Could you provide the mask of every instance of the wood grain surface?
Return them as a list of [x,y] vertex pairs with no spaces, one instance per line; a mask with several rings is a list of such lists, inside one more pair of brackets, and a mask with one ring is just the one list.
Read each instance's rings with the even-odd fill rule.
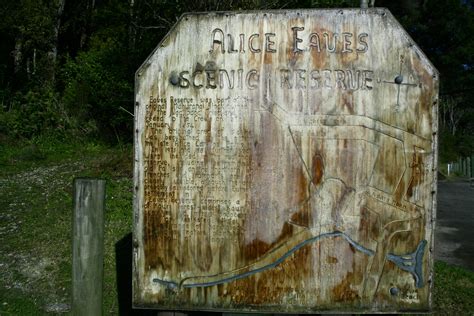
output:
[[138,307],[173,309],[288,312],[429,310],[431,299],[433,230],[436,198],[437,114],[438,73],[387,9],[349,9],[212,13],[184,15],[137,72],[136,79],[134,278],[134,304]]

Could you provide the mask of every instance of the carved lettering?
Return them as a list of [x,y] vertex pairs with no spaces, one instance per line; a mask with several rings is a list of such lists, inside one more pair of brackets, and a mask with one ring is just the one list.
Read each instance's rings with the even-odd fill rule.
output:
[[316,33],[311,33],[309,37],[309,45],[310,51],[315,50],[319,53],[320,51],[321,53],[320,39],[318,34]]
[[271,38],[275,37],[276,34],[274,33],[265,33],[265,52],[271,53],[275,53],[276,51],[275,47],[274,49],[273,47],[275,44],[275,43]]
[[[357,53],[359,54],[366,53],[369,48],[368,40],[369,38],[369,33],[362,33],[344,32],[340,33],[327,31],[321,33],[315,32],[309,33],[307,38],[302,36],[306,33],[304,26],[291,26],[292,37],[289,41],[293,53],[302,53],[307,51],[320,53],[324,52],[328,53],[343,54]],[[221,28],[215,28],[211,33],[211,46],[209,51],[211,54],[218,51],[229,54],[242,53],[246,53],[246,46],[251,53],[276,53],[278,44],[276,41],[277,34],[273,32],[260,33],[256,32],[251,34],[246,41],[246,34],[242,33],[238,34],[225,34]],[[239,44],[236,43],[236,38],[238,38]]]
[[249,37],[249,43],[248,43],[250,51],[253,53],[257,53],[261,52],[261,49],[254,46],[255,42],[254,44],[255,39],[258,39],[260,35],[257,33],[253,34]]
[[367,33],[363,33],[358,35],[358,41],[360,45],[360,47],[356,49],[358,53],[364,53],[368,51],[368,45],[367,41],[366,41],[369,35]]
[[310,74],[311,83],[310,88],[313,89],[318,89],[321,85],[320,80],[321,82],[321,78],[318,70],[312,70]]
[[228,83],[227,87],[230,89],[233,89],[235,80],[234,78],[235,70],[230,70],[230,77],[229,74],[225,69],[219,69],[219,85],[221,89],[223,89],[225,85],[224,84],[224,75],[226,78],[226,82]]
[[189,79],[187,76],[189,75],[189,71],[183,71],[179,73],[179,83],[180,87],[185,88],[189,88],[190,84]]
[[204,86],[203,84],[204,80],[201,79],[200,83],[197,83],[198,75],[202,75],[203,73],[203,72],[198,70],[193,73],[193,85],[194,87],[199,89],[203,87]]
[[[211,46],[210,53],[213,53],[214,51],[215,45],[220,46],[221,53],[223,53],[225,52],[224,43],[224,33],[221,29],[217,28],[212,31],[211,36],[212,41],[211,42]],[[218,38],[217,40],[217,36],[218,32],[221,36],[220,41]]]
[[338,34],[336,33],[332,33],[332,37],[329,33],[326,32],[322,34],[325,40],[325,48],[327,52],[333,53],[336,51],[337,45]]
[[240,41],[239,50],[240,53],[244,53],[245,51],[245,34],[239,34]]
[[280,69],[280,83],[281,81],[280,87],[282,88],[286,88],[291,89],[292,87],[292,85],[290,79],[290,71],[287,69]]
[[349,47],[352,45],[351,39],[353,35],[354,34],[350,33],[344,32],[343,35],[343,40],[344,38],[343,45],[342,53],[350,53],[354,51]]
[[229,44],[228,49],[228,53],[236,53],[239,51],[234,48],[234,40],[231,34],[228,34]]
[[296,77],[295,88],[299,89],[303,89],[306,88],[306,79],[305,74],[306,76],[306,70],[302,69],[297,69],[296,72]]
[[257,71],[258,70],[250,70],[247,75],[246,80],[247,87],[252,90],[258,88],[259,75]]
[[345,72],[342,70],[335,70],[335,82],[336,88],[339,88],[344,90],[346,89],[345,80]]
[[293,52],[296,53],[298,53],[304,51],[298,47],[298,43],[302,43],[304,41],[300,38],[298,38],[298,32],[304,30],[304,27],[292,27],[293,35]]

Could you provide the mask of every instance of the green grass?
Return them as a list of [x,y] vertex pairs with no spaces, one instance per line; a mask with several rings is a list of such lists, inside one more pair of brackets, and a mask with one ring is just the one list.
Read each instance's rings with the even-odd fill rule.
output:
[[13,144],[4,144],[0,146],[0,245],[0,315],[36,315],[49,314],[45,311],[58,304],[70,304],[71,282],[71,250],[72,182],[75,177],[99,177],[107,180],[106,197],[104,271],[104,314],[117,314],[118,309],[115,268],[115,243],[131,232],[132,218],[132,149],[130,145],[124,148],[110,148],[106,146],[92,143],[82,143],[38,141],[17,146]]
[[435,310],[436,311],[442,314],[463,315],[474,315],[474,273],[470,271],[442,262],[437,262],[435,265],[435,284],[434,288]]
[[[71,250],[72,184],[74,177],[84,176],[105,178],[107,181],[104,271],[104,301],[103,310],[106,315],[118,315],[118,308],[115,261],[115,244],[132,231],[132,147],[128,146],[121,148],[112,148],[94,143],[80,143],[63,140],[39,139],[33,142],[18,144],[11,142],[0,146],[0,315],[35,315],[52,314],[48,310],[55,306],[64,306],[71,303]],[[434,310],[436,314],[454,314],[465,315],[474,313],[474,273],[437,261],[435,268]]]
[[45,314],[45,312],[40,309],[37,303],[34,298],[26,297],[22,291],[17,289],[11,289],[7,291],[2,289],[0,292],[0,296],[2,301],[0,308],[1,315],[36,315]]

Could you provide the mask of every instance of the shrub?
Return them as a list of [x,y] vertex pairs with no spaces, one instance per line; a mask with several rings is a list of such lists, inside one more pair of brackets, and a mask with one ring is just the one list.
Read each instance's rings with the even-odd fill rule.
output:
[[133,118],[120,107],[133,111],[133,87],[130,79],[120,65],[119,56],[120,45],[112,41],[109,41],[96,46],[88,51],[80,53],[75,59],[67,59],[61,76],[65,84],[64,90],[63,101],[69,111],[80,121],[95,127],[96,136],[107,139],[111,138],[115,139],[128,134],[132,135]]
[[74,120],[70,118],[59,99],[59,95],[51,87],[47,86],[28,91],[26,94],[17,93],[10,101],[9,104],[4,104],[0,116],[0,133],[15,138],[30,138],[44,132],[63,133],[67,130],[74,128],[76,124]]

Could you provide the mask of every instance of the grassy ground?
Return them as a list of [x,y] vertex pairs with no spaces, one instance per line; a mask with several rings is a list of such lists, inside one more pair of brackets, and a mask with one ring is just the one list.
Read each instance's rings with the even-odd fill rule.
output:
[[101,177],[107,179],[106,216],[105,229],[104,314],[117,314],[118,309],[115,268],[115,243],[131,232],[132,212],[132,151],[130,146],[121,149],[89,144],[56,144],[41,143],[20,148],[10,145],[0,147],[0,315],[39,315],[57,311],[64,311],[69,308],[71,287],[71,256],[72,181],[74,177],[81,176]]
[[[70,302],[71,282],[71,251],[72,181],[74,177],[81,176],[101,177],[107,179],[104,286],[104,314],[118,314],[118,307],[115,260],[115,244],[131,232],[132,218],[132,149],[129,145],[122,148],[112,148],[90,143],[81,144],[66,142],[57,142],[39,141],[34,144],[0,144],[0,315],[38,315],[69,311]],[[435,311],[439,314],[474,314],[474,273],[437,261],[435,268]]]

